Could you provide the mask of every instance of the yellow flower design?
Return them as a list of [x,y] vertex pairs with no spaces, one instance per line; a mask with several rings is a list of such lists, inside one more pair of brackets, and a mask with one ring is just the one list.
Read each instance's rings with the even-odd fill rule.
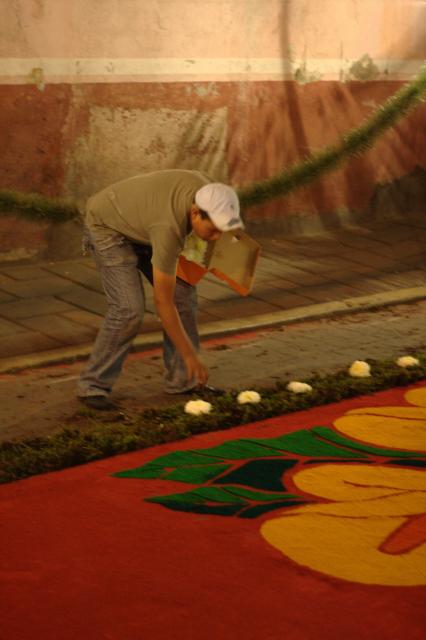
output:
[[[426,474],[421,470],[374,465],[342,463],[336,464],[323,464],[300,471],[293,478],[294,483],[304,492],[323,498],[323,503],[299,506],[278,517],[265,522],[261,528],[261,533],[267,541],[297,563],[338,578],[367,584],[398,585],[426,585]],[[377,407],[352,410],[333,423],[338,430],[354,439],[389,448],[426,449],[426,387],[407,392],[405,399],[415,407]]]
[[405,395],[405,399],[416,407],[384,407],[364,408],[352,410],[334,422],[336,429],[356,440],[361,440],[380,446],[396,448],[404,448],[414,450],[426,450],[426,387],[409,391]]

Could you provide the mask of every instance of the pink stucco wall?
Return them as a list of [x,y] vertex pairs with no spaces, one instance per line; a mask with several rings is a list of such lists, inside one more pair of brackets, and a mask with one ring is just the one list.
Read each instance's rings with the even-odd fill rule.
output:
[[292,57],[357,59],[367,52],[372,58],[415,59],[424,58],[424,30],[426,11],[424,3],[416,0],[96,0],[89,2],[85,0],[2,0],[2,37],[0,41],[0,55],[5,58],[173,58],[279,58]]
[[[198,167],[237,186],[271,176],[324,146],[360,123],[401,86],[417,74],[425,57],[426,3],[409,0],[179,0],[72,0],[0,0],[0,128],[3,141],[1,187],[83,199],[112,180],[146,170],[175,166]],[[248,211],[247,218],[259,222],[298,215],[319,225],[328,217],[336,220],[368,211],[378,185],[395,182],[426,164],[426,147],[420,136],[425,117],[424,105],[409,115],[370,152],[304,191]],[[8,231],[8,248],[0,244],[0,255],[14,254],[8,221],[1,222],[0,233]],[[21,230],[17,246],[22,244],[24,235]]]

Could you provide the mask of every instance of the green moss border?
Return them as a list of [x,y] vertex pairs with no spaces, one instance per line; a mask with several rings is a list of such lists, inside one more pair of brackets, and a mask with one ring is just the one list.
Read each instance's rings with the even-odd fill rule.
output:
[[134,419],[118,413],[106,418],[85,409],[74,416],[74,427],[68,426],[49,436],[4,442],[0,446],[0,483],[7,483],[35,475],[80,465],[112,456],[184,439],[193,435],[228,429],[237,426],[331,403],[396,387],[407,386],[426,379],[426,355],[413,353],[421,361],[419,366],[403,369],[390,361],[369,360],[372,375],[368,378],[351,378],[345,370],[323,376],[316,375],[304,380],[313,386],[312,393],[296,395],[286,390],[287,381],[278,382],[274,388],[256,388],[263,398],[259,404],[239,405],[236,401],[237,391],[233,391],[212,401],[213,409],[210,414],[198,417],[185,414],[183,410],[184,402],[165,409],[148,409]]

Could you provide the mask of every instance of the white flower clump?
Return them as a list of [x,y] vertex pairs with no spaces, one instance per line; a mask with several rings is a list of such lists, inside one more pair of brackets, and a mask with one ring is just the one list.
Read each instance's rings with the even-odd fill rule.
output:
[[197,263],[204,266],[205,256],[208,247],[208,243],[200,238],[192,231],[186,238],[185,242],[184,247],[181,253],[187,260]]
[[306,383],[296,381],[292,381],[288,383],[287,388],[288,390],[293,392],[294,393],[304,393],[311,392],[312,390],[312,386]]
[[203,400],[189,400],[185,405],[185,412],[196,416],[209,413],[213,407],[210,403]]
[[398,358],[396,362],[397,365],[404,368],[408,367],[417,366],[421,363],[419,361],[418,359],[411,356],[403,356],[399,358]]
[[261,399],[261,397],[259,393],[255,391],[251,390],[247,390],[239,393],[237,400],[239,404],[255,403],[259,403]]
[[370,370],[370,366],[366,361],[355,360],[352,364],[349,369],[349,374],[354,377],[368,377],[371,375]]

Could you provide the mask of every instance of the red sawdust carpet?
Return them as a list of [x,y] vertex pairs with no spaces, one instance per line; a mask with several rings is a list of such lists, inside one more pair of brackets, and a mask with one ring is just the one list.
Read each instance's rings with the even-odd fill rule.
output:
[[89,640],[244,639],[298,640],[426,638],[426,384],[403,389],[397,389],[203,436],[21,481],[0,487],[1,548],[0,583],[0,636],[1,640]]

